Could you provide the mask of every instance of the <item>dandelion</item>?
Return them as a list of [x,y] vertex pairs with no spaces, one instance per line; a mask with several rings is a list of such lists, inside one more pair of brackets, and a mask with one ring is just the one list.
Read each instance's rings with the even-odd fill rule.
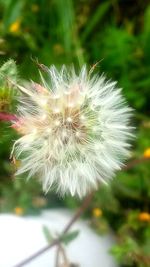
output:
[[78,76],[73,68],[68,70],[64,65],[59,72],[54,66],[48,68],[41,65],[48,75],[48,79],[43,78],[42,74],[40,74],[42,83],[38,84],[34,82],[29,83],[24,86],[17,85],[22,95],[19,99],[20,103],[18,106],[18,121],[14,122],[13,126],[17,131],[21,133],[22,137],[15,142],[12,153],[16,158],[20,160],[20,165],[17,171],[17,175],[27,172],[29,178],[36,175],[43,184],[43,189],[46,193],[51,188],[53,188],[62,195],[68,193],[82,197],[92,190],[97,188],[100,182],[107,183],[114,175],[116,170],[120,170],[124,161],[129,155],[129,140],[133,136],[132,129],[129,125],[132,109],[127,106],[121,92],[116,86],[116,82],[106,81],[105,75],[98,76],[88,72],[86,66],[83,66]]

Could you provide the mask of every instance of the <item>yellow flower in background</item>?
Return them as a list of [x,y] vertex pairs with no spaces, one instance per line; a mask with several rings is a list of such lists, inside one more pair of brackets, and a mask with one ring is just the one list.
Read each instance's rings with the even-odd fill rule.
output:
[[58,43],[56,43],[53,47],[54,53],[56,53],[58,55],[62,55],[64,53],[64,49],[62,45]]
[[32,12],[33,12],[37,13],[39,10],[39,6],[37,4],[33,4],[32,6],[31,4],[31,8]]
[[15,214],[20,216],[23,215],[24,211],[23,208],[22,208],[18,206],[19,207],[15,207],[14,210]]
[[93,216],[97,218],[102,216],[102,210],[98,208],[94,208],[92,212],[93,212]]
[[144,157],[146,158],[150,158],[150,148],[147,148],[144,152]]
[[150,222],[150,214],[147,212],[141,212],[138,217],[140,221],[145,222]]
[[15,33],[19,32],[20,28],[20,23],[21,25],[20,20],[17,20],[11,24],[9,28],[9,32],[14,33]]

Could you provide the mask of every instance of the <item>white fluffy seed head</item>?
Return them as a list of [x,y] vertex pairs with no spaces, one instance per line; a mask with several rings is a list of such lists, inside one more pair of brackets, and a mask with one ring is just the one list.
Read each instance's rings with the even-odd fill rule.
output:
[[43,184],[43,189],[47,192],[52,186],[61,194],[70,193],[82,197],[92,190],[97,188],[99,182],[107,183],[114,175],[115,171],[120,169],[124,161],[129,155],[129,141],[133,135],[132,128],[129,124],[132,113],[132,109],[127,106],[120,90],[116,86],[116,82],[106,81],[104,76],[91,76],[87,71],[86,67],[83,66],[78,76],[73,69],[69,70],[63,66],[59,73],[54,66],[48,68],[49,83],[42,78],[43,85],[32,83],[26,87],[18,86],[22,94],[18,108],[18,120],[14,126],[23,136],[15,142],[13,152],[20,161],[20,165],[17,174],[21,174],[27,171],[29,177],[37,175]]

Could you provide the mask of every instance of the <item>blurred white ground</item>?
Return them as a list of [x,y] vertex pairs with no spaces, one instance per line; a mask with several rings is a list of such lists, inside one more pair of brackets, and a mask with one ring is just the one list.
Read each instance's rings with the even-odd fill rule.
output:
[[[28,217],[19,217],[14,215],[8,214],[0,214],[0,267],[12,267],[24,259],[28,257],[42,248],[48,244],[43,233],[43,225],[45,225],[50,229],[51,233],[60,233],[63,229],[72,216],[72,214],[70,211],[62,209],[52,209],[43,212],[40,216]],[[74,224],[70,231],[79,230],[80,234],[70,244],[66,246],[66,253],[69,260],[73,263],[79,264],[80,267],[116,267],[118,266],[115,262],[112,256],[108,252],[113,243],[113,239],[111,235],[105,236],[99,236],[90,228],[86,222],[80,220]],[[25,266],[30,267],[55,267],[54,261],[55,263],[56,248],[51,249]]]

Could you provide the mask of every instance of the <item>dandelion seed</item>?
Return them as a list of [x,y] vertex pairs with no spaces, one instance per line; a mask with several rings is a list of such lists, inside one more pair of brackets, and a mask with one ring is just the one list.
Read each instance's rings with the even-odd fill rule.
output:
[[65,120],[68,122],[72,122],[72,118],[70,117],[69,117]]
[[69,103],[68,106],[69,108],[73,108],[74,107],[74,103]]
[[47,99],[45,98],[41,99],[39,99],[39,105],[42,105],[40,106],[46,107],[47,105]]
[[80,132],[76,131],[76,136],[79,137],[80,136]]
[[58,112],[59,114],[60,110],[59,108],[55,108],[53,111],[53,113],[57,114]]
[[45,120],[47,116],[48,115],[44,114],[41,116],[41,120]]
[[[17,175],[27,172],[29,178],[35,174],[43,184],[43,189],[45,192],[54,187],[57,192],[61,194],[69,193],[82,197],[92,190],[98,188],[99,182],[107,183],[122,166],[124,161],[130,155],[128,143],[133,136],[132,132],[132,128],[129,124],[132,113],[132,109],[127,106],[120,90],[116,86],[115,82],[106,81],[105,76],[93,76],[89,73],[84,65],[78,76],[73,69],[69,70],[63,66],[60,72],[53,66],[48,70],[49,76],[49,83],[42,78],[41,86],[32,82],[30,86],[17,86],[23,96],[19,98],[18,111],[19,122],[13,122],[13,128],[18,130],[23,136],[15,142],[12,153],[21,163],[18,168]],[[42,88],[37,91],[36,88]]]
[[47,128],[46,130],[46,134],[47,132],[48,134],[52,132],[52,129],[51,128]]
[[57,126],[61,125],[60,124],[60,120],[59,122],[58,120],[53,123]]
[[37,133],[38,132],[36,128],[34,128],[31,133],[31,134],[36,135]]
[[81,120],[85,120],[87,118],[83,115],[81,115],[80,118]]

